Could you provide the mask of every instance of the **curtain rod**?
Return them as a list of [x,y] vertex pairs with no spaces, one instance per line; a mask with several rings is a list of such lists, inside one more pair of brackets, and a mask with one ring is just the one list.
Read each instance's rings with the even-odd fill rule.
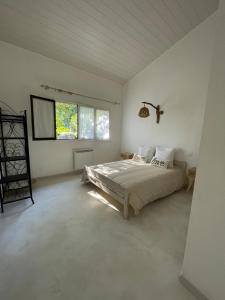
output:
[[45,89],[46,90],[50,90],[48,89],[61,93],[65,93],[69,95],[73,95],[85,97],[87,98],[96,100],[109,103],[116,105],[119,105],[120,103],[115,101],[111,101],[106,99],[95,97],[91,97],[87,95],[82,94],[69,91],[68,91],[61,89],[57,88],[42,84],[42,85],[39,86]]

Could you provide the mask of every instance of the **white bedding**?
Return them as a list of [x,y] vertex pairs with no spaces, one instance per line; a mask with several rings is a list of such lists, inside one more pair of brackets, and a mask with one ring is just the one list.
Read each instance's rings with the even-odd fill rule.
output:
[[96,165],[95,166],[85,167],[82,180],[83,182],[87,182],[91,178],[97,179],[102,184],[117,194],[122,197],[127,191],[129,195],[129,203],[133,208],[137,212],[148,203],[160,198],[164,197],[182,188],[184,184],[185,174],[185,169],[177,166],[171,169],[158,168],[142,162],[136,162],[132,160],[123,160],[114,162]]

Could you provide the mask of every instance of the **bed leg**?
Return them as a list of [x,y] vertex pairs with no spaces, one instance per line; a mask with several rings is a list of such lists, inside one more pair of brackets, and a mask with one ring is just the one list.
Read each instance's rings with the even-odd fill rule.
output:
[[129,197],[127,193],[124,199],[124,202],[123,215],[125,219],[128,219],[128,214],[129,216],[128,211],[128,203]]

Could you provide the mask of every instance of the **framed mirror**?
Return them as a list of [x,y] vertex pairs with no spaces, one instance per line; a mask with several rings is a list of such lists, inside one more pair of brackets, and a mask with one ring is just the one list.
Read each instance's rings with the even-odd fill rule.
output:
[[55,140],[56,138],[56,126],[55,105],[55,100],[50,99],[37,96],[33,95],[30,95],[31,107],[32,133],[33,131],[33,140]]

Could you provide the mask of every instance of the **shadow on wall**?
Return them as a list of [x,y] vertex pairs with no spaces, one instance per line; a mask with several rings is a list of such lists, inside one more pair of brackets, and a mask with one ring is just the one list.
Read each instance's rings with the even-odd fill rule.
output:
[[185,149],[177,148],[176,147],[175,156],[175,160],[182,161],[186,161],[186,159],[187,155],[188,155],[186,151],[183,150]]

